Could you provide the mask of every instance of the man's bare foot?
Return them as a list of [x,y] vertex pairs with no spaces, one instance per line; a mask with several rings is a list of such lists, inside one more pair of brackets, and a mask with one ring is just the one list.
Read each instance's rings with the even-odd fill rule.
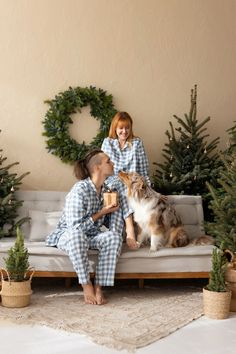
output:
[[101,286],[97,285],[95,286],[95,290],[96,300],[98,305],[102,305],[107,303],[107,299],[105,298],[103,293],[102,290]]
[[97,302],[95,292],[92,284],[90,283],[88,284],[83,284],[82,286],[84,295],[84,299],[86,304],[93,304],[93,305],[97,304]]

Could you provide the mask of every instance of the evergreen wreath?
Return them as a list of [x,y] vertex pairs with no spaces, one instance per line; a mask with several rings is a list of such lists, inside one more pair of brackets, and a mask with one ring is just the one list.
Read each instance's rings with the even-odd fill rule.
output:
[[[42,134],[48,138],[46,142],[48,151],[57,156],[65,163],[72,163],[79,159],[82,159],[88,151],[94,148],[100,148],[105,137],[107,137],[111,121],[116,112],[112,100],[112,95],[108,95],[104,90],[90,86],[85,88],[77,87],[75,88],[69,87],[69,89],[56,95],[54,99],[45,101],[50,107],[45,116],[43,123],[45,131]],[[70,116],[77,112],[81,112],[81,109],[90,104],[90,112],[91,116],[100,121],[100,127],[98,133],[87,146],[84,141],[81,144],[69,136],[69,124],[74,123]]]

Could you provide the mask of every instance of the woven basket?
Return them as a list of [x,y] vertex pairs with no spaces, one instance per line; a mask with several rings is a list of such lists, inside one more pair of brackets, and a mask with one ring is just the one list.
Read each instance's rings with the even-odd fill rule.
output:
[[230,291],[231,289],[232,294],[231,298],[230,311],[236,312],[236,269],[231,268],[229,267],[226,272],[225,278],[228,284]]
[[6,307],[12,308],[16,308],[28,306],[29,305],[32,292],[31,287],[31,283],[33,275],[33,272],[30,276],[30,278],[21,282],[15,282],[8,279],[4,279],[2,272],[2,288],[0,293],[2,300],[2,305]]
[[230,308],[231,292],[230,290],[225,292],[218,292],[210,291],[204,288],[203,291],[203,300],[204,314],[208,317],[212,319],[224,319],[228,317]]

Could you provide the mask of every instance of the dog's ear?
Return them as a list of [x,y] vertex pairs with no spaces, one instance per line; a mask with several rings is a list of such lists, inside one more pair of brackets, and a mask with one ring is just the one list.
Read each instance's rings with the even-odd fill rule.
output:
[[143,180],[140,180],[138,184],[138,189],[141,190],[145,189],[145,185]]

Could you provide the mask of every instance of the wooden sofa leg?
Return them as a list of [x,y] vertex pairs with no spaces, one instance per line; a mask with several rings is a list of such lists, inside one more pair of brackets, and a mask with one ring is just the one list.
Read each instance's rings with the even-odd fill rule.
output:
[[144,287],[144,279],[140,279],[138,280],[139,288],[139,289],[143,289]]
[[70,288],[72,284],[72,278],[65,278],[65,286],[66,288]]

